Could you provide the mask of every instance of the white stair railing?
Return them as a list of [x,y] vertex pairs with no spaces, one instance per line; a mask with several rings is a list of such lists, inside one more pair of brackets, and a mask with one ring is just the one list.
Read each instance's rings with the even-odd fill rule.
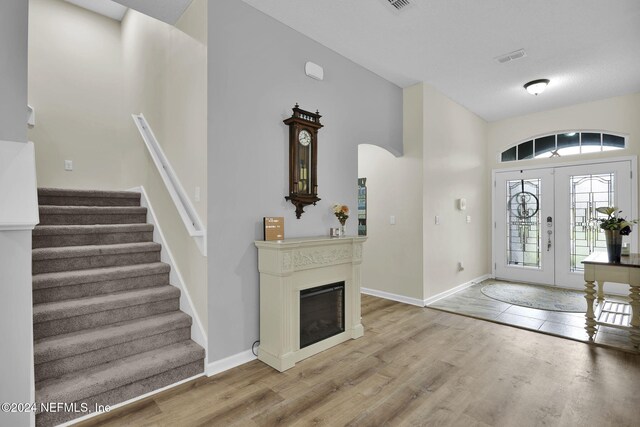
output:
[[139,131],[165,185],[170,195],[189,234],[194,240],[203,256],[207,256],[207,245],[206,240],[207,234],[202,222],[181,183],[177,175],[171,166],[147,121],[142,113],[132,115],[134,121]]

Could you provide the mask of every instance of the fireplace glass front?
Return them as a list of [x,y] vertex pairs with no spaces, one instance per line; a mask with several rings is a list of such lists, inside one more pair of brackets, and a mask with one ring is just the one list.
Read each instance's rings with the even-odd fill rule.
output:
[[331,284],[300,291],[300,349],[345,331],[344,326],[344,300],[345,282],[339,282]]

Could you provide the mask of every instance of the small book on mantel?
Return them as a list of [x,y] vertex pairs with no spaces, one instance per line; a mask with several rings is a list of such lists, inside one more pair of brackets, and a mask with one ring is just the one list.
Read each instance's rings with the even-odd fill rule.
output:
[[279,240],[284,240],[284,217],[263,217],[264,235],[264,241]]

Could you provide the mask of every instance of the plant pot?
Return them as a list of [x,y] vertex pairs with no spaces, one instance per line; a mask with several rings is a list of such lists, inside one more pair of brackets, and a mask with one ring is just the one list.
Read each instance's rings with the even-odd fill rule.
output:
[[623,236],[621,235],[619,230],[604,230],[605,234],[607,250],[608,258],[609,262],[616,263],[620,263],[621,257],[622,240]]

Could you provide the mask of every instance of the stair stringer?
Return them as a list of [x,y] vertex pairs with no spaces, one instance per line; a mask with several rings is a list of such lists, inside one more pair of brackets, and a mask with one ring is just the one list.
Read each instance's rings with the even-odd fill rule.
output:
[[153,241],[161,244],[161,261],[170,265],[170,283],[181,291],[180,306],[180,310],[192,317],[193,321],[191,328],[191,339],[205,349],[204,367],[208,365],[208,342],[206,333],[200,318],[197,313],[194,306],[188,290],[170,249],[167,241],[165,238],[158,220],[148,195],[145,190],[144,186],[139,186],[127,190],[141,193],[140,206],[147,208],[147,223],[154,224]]

